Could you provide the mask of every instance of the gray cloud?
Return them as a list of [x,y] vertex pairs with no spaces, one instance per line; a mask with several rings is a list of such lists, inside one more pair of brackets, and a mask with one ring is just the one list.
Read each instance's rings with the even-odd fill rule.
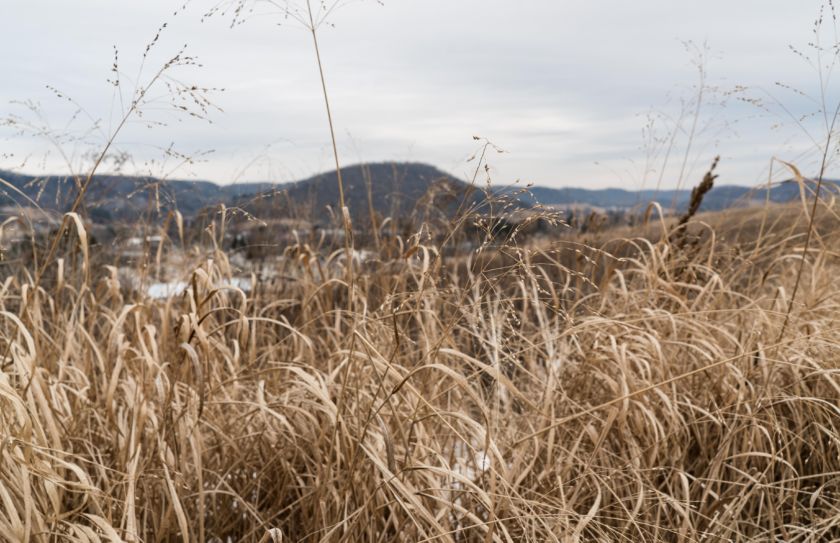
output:
[[[818,0],[773,4],[756,0],[702,2],[662,0],[584,2],[549,0],[510,2],[482,0],[390,0],[383,5],[361,1],[338,11],[320,35],[342,151],[346,161],[405,159],[428,161],[459,175],[472,169],[463,160],[477,148],[471,136],[485,136],[509,152],[491,157],[496,182],[507,183],[519,178],[545,185],[637,186],[659,176],[645,171],[644,114],[652,108],[673,117],[679,114],[680,100],[693,100],[697,73],[680,41],[708,42],[711,53],[706,66],[709,84],[724,90],[740,85],[752,87],[750,96],[770,90],[798,116],[814,108],[808,101],[773,86],[776,80],[793,82],[808,94],[818,92],[818,79],[806,63],[788,51],[788,43],[806,44],[819,7]],[[131,151],[140,167],[173,141],[183,152],[215,151],[182,173],[226,182],[259,156],[240,178],[286,180],[330,168],[328,137],[309,36],[294,25],[277,26],[272,18],[257,18],[232,30],[222,18],[199,23],[204,4],[197,0],[174,19],[170,0],[121,3],[92,0],[31,0],[6,3],[0,25],[0,64],[4,73],[0,104],[25,97],[38,100],[49,123],[61,127],[73,110],[44,87],[50,83],[73,97],[105,125],[119,113],[119,100],[107,82],[114,44],[119,48],[125,84],[138,72],[141,53],[162,22],[170,22],[145,69],[146,75],[186,42],[205,67],[178,72],[179,79],[227,89],[213,98],[225,113],[212,113],[213,125],[152,110],[151,118],[168,122],[168,126],[150,129],[134,124],[120,138],[121,146]],[[693,144],[689,173],[697,177],[715,152],[723,155],[722,171],[728,183],[761,182],[771,155],[800,160],[805,171],[815,167],[808,140],[788,118],[781,129],[771,130],[781,110],[773,104],[768,113],[730,97],[726,109],[709,105],[701,110],[703,121],[731,127],[700,134]],[[14,137],[0,142],[15,158],[0,159],[0,166],[12,166],[26,155],[40,156],[44,144]],[[686,137],[677,138],[676,155],[685,152]],[[43,167],[62,168],[53,153]],[[676,173],[670,169],[665,183],[676,184]]]

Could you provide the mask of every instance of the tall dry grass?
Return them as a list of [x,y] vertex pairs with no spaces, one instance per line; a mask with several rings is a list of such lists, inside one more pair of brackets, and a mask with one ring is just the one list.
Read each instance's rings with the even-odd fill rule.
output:
[[[840,314],[836,287],[838,218],[833,201],[812,207],[753,210],[712,217],[692,214],[684,221],[583,237],[574,235],[540,244],[489,243],[478,253],[452,249],[467,218],[457,219],[444,237],[376,238],[376,259],[354,263],[351,246],[332,252],[299,244],[274,263],[270,280],[253,275],[249,293],[233,286],[237,271],[223,247],[224,212],[207,243],[186,247],[172,239],[137,266],[142,277],[175,261],[188,287],[184,293],[158,301],[128,287],[106,255],[92,255],[81,214],[87,188],[124,123],[135,115],[148,90],[174,65],[195,63],[180,52],[143,86],[137,86],[120,123],[85,176],[78,177],[76,197],[58,232],[29,265],[5,265],[0,293],[0,539],[6,541],[331,541],[499,541],[785,541],[810,542],[840,540]],[[308,18],[317,53],[316,23]]]
[[[0,289],[0,540],[15,541],[827,541],[840,538],[840,308],[837,297],[836,226],[822,227],[806,255],[802,233],[771,216],[757,241],[721,241],[703,221],[688,223],[683,249],[664,231],[659,241],[625,238],[619,255],[569,243],[505,247],[441,259],[439,246],[405,245],[402,258],[356,264],[351,296],[342,249],[328,256],[301,245],[277,263],[276,279],[255,282],[250,294],[226,285],[234,272],[225,253],[212,245],[182,252],[173,241],[164,251],[180,255],[189,289],[166,300],[152,300],[120,284],[117,271],[88,261],[84,225],[69,214],[72,235],[44,278],[23,267],[11,270]],[[785,336],[777,342],[800,261],[805,263]]]

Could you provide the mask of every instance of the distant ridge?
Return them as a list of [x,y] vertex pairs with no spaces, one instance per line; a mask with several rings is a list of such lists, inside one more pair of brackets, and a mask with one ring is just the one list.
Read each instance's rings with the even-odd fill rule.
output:
[[[648,190],[632,191],[616,188],[598,189],[533,187],[525,194],[521,195],[520,199],[531,204],[538,203],[551,206],[590,206],[594,208],[613,209],[627,209],[639,206],[644,206],[654,201],[659,202],[663,207],[669,208],[675,203],[677,211],[685,208],[690,198],[691,190]],[[701,206],[701,211],[717,211],[734,207],[744,207],[763,203],[768,196],[766,187],[750,187],[734,185],[720,185],[713,188],[705,197]],[[773,203],[787,203],[800,198],[800,186],[795,181],[789,180],[771,186],[768,200]],[[823,187],[826,191],[840,192],[840,180],[824,180]],[[807,182],[812,190],[814,182]]]
[[[455,213],[460,205],[476,205],[484,199],[484,193],[463,181],[428,164],[386,162],[382,163],[361,164],[345,167],[341,170],[346,205],[354,220],[369,216],[371,209],[380,216],[398,217],[420,212],[429,212],[432,207],[434,212]],[[299,212],[317,215],[331,209],[338,214],[339,195],[336,171],[330,171],[296,182],[276,187],[267,192],[239,198],[235,203],[261,217],[269,214]]]
[[[222,185],[206,181],[162,180],[151,177],[104,175],[95,177],[85,200],[85,209],[95,222],[133,220],[151,210],[155,213],[177,209],[188,218],[202,210],[220,204],[242,207],[256,214],[301,213],[324,214],[329,208],[338,213],[338,192],[335,170],[290,183],[247,183]],[[463,181],[428,164],[412,162],[383,162],[342,167],[346,203],[354,219],[368,216],[371,209],[381,216],[403,216],[423,209],[453,214],[460,205],[475,206],[483,200],[484,193]],[[525,208],[537,203],[554,207],[583,207],[618,210],[642,207],[655,200],[668,209],[675,202],[678,210],[684,208],[690,196],[690,190],[636,191],[621,189],[550,188],[537,186],[525,191],[502,189],[496,192],[515,196]],[[0,170],[0,206],[29,206],[28,198],[48,210],[63,211],[68,209],[76,192],[75,180],[67,176],[36,177]],[[765,187],[754,188],[722,184],[713,188],[705,197],[701,210],[711,211],[763,203],[768,195]],[[792,180],[771,186],[768,199],[776,204],[800,199],[800,185]],[[824,189],[837,193],[840,181],[825,180]]]
[[[176,208],[187,217],[210,205],[227,202],[244,194],[251,194],[277,186],[272,183],[252,183],[221,185],[207,181],[175,180],[163,180],[151,177],[112,175],[98,175],[93,178],[85,199],[85,207],[93,220],[134,220],[150,209],[163,212]],[[73,177],[52,175],[39,177],[0,170],[0,206],[31,206],[30,199],[46,210],[65,211],[69,209],[76,194],[76,182]],[[9,189],[6,183],[18,190]]]

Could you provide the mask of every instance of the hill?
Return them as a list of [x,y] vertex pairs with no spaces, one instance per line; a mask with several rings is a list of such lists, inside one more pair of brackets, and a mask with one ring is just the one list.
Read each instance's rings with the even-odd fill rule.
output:
[[[94,221],[121,220],[134,220],[150,210],[164,212],[177,208],[183,215],[189,216],[210,205],[230,201],[245,194],[251,194],[277,186],[272,183],[254,183],[221,185],[207,181],[177,180],[164,180],[152,177],[109,175],[100,175],[93,178],[85,199],[85,207]],[[0,170],[0,206],[29,206],[34,202],[47,210],[64,211],[70,208],[77,191],[77,180],[70,176],[58,176],[54,175],[38,177]]]
[[[519,197],[526,202],[533,204],[538,202],[544,205],[561,207],[574,206],[588,206],[607,209],[627,209],[639,206],[644,206],[654,201],[661,203],[664,207],[669,208],[675,205],[677,210],[686,209],[692,190],[646,190],[632,191],[614,188],[602,189],[532,187],[529,192]],[[763,203],[768,196],[766,187],[755,188],[737,185],[720,185],[714,187],[705,197],[701,206],[701,211],[717,211],[734,207],[748,207],[752,205]],[[787,203],[800,198],[800,189],[797,182],[790,180],[771,186],[769,200],[774,203]],[[825,180],[824,189],[837,193],[840,186],[840,180]]]
[[[371,209],[381,217],[402,217],[410,214],[435,212],[450,215],[456,213],[461,206],[468,207],[478,205],[484,200],[485,194],[465,182],[430,165],[419,163],[387,163],[362,164],[345,167],[341,169],[345,202],[354,220],[363,220],[370,216]],[[276,187],[258,194],[238,198],[232,203],[262,218],[278,214],[316,217],[330,210],[337,212],[340,201],[336,172],[330,171],[293,183]]]
[[[225,184],[196,180],[163,180],[152,177],[104,175],[94,177],[85,200],[85,209],[94,222],[131,221],[151,212],[155,214],[177,209],[186,217],[193,217],[200,211],[222,203],[243,208],[257,215],[302,214],[317,216],[328,209],[337,210],[339,197],[335,171],[329,171],[295,182],[282,184],[268,182]],[[398,217],[421,210],[454,213],[460,205],[474,206],[484,200],[484,194],[467,183],[428,164],[386,162],[348,166],[342,169],[346,203],[353,217],[363,219],[373,210],[380,216]],[[516,197],[524,208],[538,203],[554,207],[589,207],[610,210],[621,210],[644,206],[655,200],[667,208],[685,209],[691,190],[641,190],[532,187],[528,192],[516,193]],[[68,176],[53,176],[36,177],[0,170],[0,206],[30,206],[32,201],[46,209],[62,211],[68,210],[77,191],[77,180]],[[767,196],[766,189],[732,185],[721,185],[713,188],[705,197],[701,211],[711,211],[748,206],[763,202]],[[785,203],[800,198],[799,185],[791,180],[772,186],[769,195],[770,202]],[[826,189],[838,192],[840,181],[827,180]],[[499,189],[496,194],[512,194],[511,189]]]
[[[327,206],[336,209],[339,198],[335,172],[325,172],[297,182],[283,184],[266,182],[222,185],[207,181],[163,180],[152,177],[104,175],[94,177],[86,195],[85,208],[95,221],[120,220],[134,220],[150,210],[164,212],[175,208],[188,217],[206,208],[220,204],[245,207],[252,211],[274,212],[281,209],[285,212],[309,211],[322,214]],[[366,216],[371,208],[381,215],[395,215],[410,212],[429,198],[440,203],[440,195],[450,194],[453,200],[468,193],[476,193],[467,200],[473,204],[480,200],[480,191],[474,191],[464,182],[429,165],[417,163],[399,163],[393,162],[350,166],[342,169],[346,203],[353,216]],[[46,209],[61,211],[69,209],[77,192],[77,181],[69,176],[49,176],[37,177],[0,170],[0,206],[29,206],[34,202]],[[278,208],[280,202],[287,203]]]

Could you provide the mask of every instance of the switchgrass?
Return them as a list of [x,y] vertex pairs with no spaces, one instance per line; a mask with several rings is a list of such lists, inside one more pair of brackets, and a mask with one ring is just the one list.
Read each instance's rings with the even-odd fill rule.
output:
[[[19,541],[827,541],[840,538],[840,304],[837,295],[836,223],[820,220],[808,251],[791,222],[802,210],[765,208],[761,236],[723,242],[710,224],[737,226],[738,214],[695,217],[676,244],[667,228],[655,239],[625,237],[596,249],[572,240],[500,247],[442,257],[443,247],[406,242],[396,257],[357,262],[301,245],[276,262],[272,280],[254,276],[250,293],[229,285],[235,272],[219,242],[185,249],[173,240],[162,251],[179,257],[188,289],[182,294],[155,301],[120,284],[117,270],[89,262],[84,226],[75,214],[66,216],[67,235],[46,275],[22,266],[10,269],[0,290],[0,540]],[[789,297],[802,262],[797,299]],[[825,201],[822,218],[836,211]],[[784,337],[777,339],[792,307]]]

